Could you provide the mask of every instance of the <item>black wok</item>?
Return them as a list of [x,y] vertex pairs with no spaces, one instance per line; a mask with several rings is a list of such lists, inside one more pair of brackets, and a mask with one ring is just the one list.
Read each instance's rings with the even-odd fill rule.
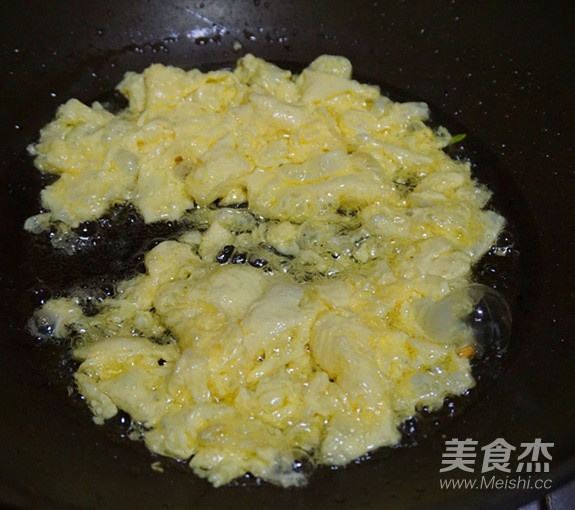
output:
[[[550,477],[555,488],[575,475],[574,392],[573,247],[573,70],[571,51],[573,8],[568,2],[390,2],[222,0],[79,1],[2,2],[0,166],[1,197],[0,336],[0,503],[27,508],[253,508],[514,507],[540,496],[546,490],[441,490],[439,473],[445,438],[473,438],[483,445],[501,437],[514,446],[538,438],[553,443]],[[73,366],[63,344],[40,343],[28,333],[24,324],[43,299],[106,274],[118,278],[134,265],[150,238],[169,234],[169,226],[148,228],[139,224],[136,235],[128,237],[121,228],[103,234],[98,246],[76,257],[52,253],[47,239],[23,233],[23,219],[38,211],[37,192],[46,183],[33,168],[25,150],[52,117],[56,107],[69,98],[117,100],[110,92],[126,70],[142,70],[154,61],[187,67],[228,65],[246,52],[297,68],[323,53],[341,54],[353,61],[357,77],[381,85],[394,99],[423,99],[431,105],[434,122],[447,124],[455,132],[469,133],[462,148],[452,148],[455,156],[473,158],[476,175],[496,192],[493,205],[511,220],[503,243],[512,244],[512,255],[501,263],[490,257],[477,270],[483,281],[499,288],[512,304],[515,323],[508,354],[477,366],[478,386],[466,397],[454,400],[448,409],[409,422],[402,447],[379,450],[370,459],[338,470],[317,469],[306,489],[287,490],[251,482],[215,489],[176,462],[162,461],[167,470],[160,474],[149,467],[153,460],[142,445],[123,438],[121,418],[102,428],[93,424],[86,406],[67,391]],[[243,45],[239,53],[231,49],[234,39]]]

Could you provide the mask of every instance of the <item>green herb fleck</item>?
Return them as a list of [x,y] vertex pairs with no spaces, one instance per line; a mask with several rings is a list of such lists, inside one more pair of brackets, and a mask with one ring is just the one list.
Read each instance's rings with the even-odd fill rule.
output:
[[451,145],[459,142],[466,138],[467,135],[462,133],[460,134],[454,135],[450,140],[448,145]]

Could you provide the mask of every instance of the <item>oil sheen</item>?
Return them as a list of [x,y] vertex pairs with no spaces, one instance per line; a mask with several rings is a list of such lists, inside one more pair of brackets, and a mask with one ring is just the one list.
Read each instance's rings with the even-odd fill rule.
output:
[[473,332],[463,320],[473,303],[460,298],[446,328],[432,311],[469,288],[471,267],[494,245],[505,219],[485,207],[491,193],[472,178],[469,162],[453,160],[443,150],[453,139],[447,129],[427,126],[428,110],[424,103],[397,103],[381,95],[377,87],[353,81],[351,63],[343,57],[320,56],[298,75],[247,54],[232,71],[203,72],[156,65],[139,74],[128,72],[118,88],[130,104],[115,115],[96,102],[89,107],[73,99],[62,106],[30,151],[39,170],[60,176],[41,192],[43,212],[27,220],[26,229],[38,233],[51,228],[63,240],[85,222],[98,219],[118,204],[131,204],[147,223],[170,220],[186,226],[178,238],[161,242],[145,255],[145,272],[118,284],[113,294],[94,297],[73,293],[46,301],[33,319],[53,336],[73,338],[73,355],[81,362],[74,380],[100,425],[122,410],[140,425],[140,435],[152,452],[187,461],[196,474],[219,486],[247,473],[283,486],[306,484],[306,464],[343,465],[377,448],[399,442],[399,426],[420,408],[439,409],[447,396],[463,394],[474,384],[469,361],[476,348]]

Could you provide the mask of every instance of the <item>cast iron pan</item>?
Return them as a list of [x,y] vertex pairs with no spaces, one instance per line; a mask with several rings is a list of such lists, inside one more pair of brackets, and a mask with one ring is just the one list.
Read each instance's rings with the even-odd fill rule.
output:
[[[550,477],[556,487],[575,475],[573,308],[573,136],[572,63],[570,57],[572,4],[557,2],[425,2],[274,1],[102,0],[97,2],[2,2],[0,166],[1,191],[0,354],[0,501],[7,505],[29,508],[268,508],[499,507],[512,508],[540,496],[542,492],[521,490],[441,490],[438,483],[445,438],[473,438],[483,445],[501,437],[514,446],[537,438],[554,443]],[[164,474],[150,469],[153,459],[142,444],[125,439],[127,417],[121,416],[104,427],[95,426],[85,405],[67,391],[74,366],[64,343],[39,342],[26,331],[25,323],[42,300],[84,283],[106,289],[109,282],[135,273],[143,251],[155,240],[177,234],[178,224],[146,227],[130,209],[119,209],[108,220],[83,226],[84,246],[77,256],[54,254],[46,237],[28,235],[21,230],[24,219],[39,210],[37,192],[47,182],[33,168],[25,146],[37,140],[38,130],[52,118],[56,107],[73,96],[87,103],[99,98],[118,108],[122,104],[112,90],[127,70],[142,70],[153,62],[208,68],[227,66],[247,51],[297,70],[323,52],[350,57],[358,78],[380,85],[394,100],[421,99],[432,105],[433,121],[469,135],[462,145],[451,149],[454,156],[472,158],[476,175],[496,192],[492,205],[510,220],[499,246],[509,248],[509,257],[486,256],[474,276],[500,290],[513,306],[514,326],[508,353],[475,364],[478,386],[463,398],[451,399],[440,413],[425,413],[405,425],[402,446],[379,450],[368,459],[339,470],[317,469],[306,489],[286,490],[248,480],[215,490],[180,464],[163,459]],[[232,50],[235,39],[243,45],[239,52]]]

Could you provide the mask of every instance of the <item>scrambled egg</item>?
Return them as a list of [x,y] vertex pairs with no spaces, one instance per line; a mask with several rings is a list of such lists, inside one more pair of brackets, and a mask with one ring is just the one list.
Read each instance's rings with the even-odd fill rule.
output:
[[428,109],[423,103],[393,103],[374,87],[351,80],[351,65],[344,57],[320,56],[298,76],[247,54],[232,71],[203,72],[154,65],[140,74],[128,73],[118,88],[129,100],[129,107],[115,116],[96,102],[90,107],[72,99],[59,109],[55,120],[42,130],[40,142],[30,148],[38,168],[61,176],[41,193],[45,212],[28,220],[25,228],[38,232],[56,223],[69,229],[102,216],[113,204],[131,202],[148,222],[177,219],[190,225],[181,239],[162,242],[145,256],[146,273],[119,284],[115,296],[100,301],[97,314],[85,314],[81,295],[49,300],[35,318],[49,324],[54,336],[75,335],[74,354],[82,363],[74,377],[99,424],[123,410],[142,426],[141,434],[150,451],[188,461],[194,472],[219,486],[247,473],[284,486],[300,485],[307,480],[301,465],[310,462],[341,466],[370,451],[399,441],[398,426],[423,406],[437,410],[447,395],[464,393],[474,383],[466,355],[474,338],[464,324],[444,335],[428,332],[421,318],[426,308],[467,285],[471,266],[493,245],[505,220],[485,207],[491,193],[471,179],[469,163],[452,160],[442,150],[452,138],[446,129],[427,127]]

